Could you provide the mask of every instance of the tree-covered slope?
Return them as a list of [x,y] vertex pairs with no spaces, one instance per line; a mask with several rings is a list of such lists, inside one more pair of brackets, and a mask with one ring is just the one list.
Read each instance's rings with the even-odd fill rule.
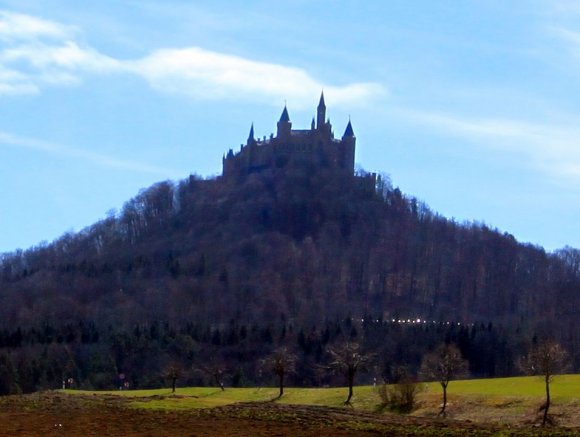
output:
[[[580,290],[580,252],[570,247],[549,255],[541,248],[518,243],[513,237],[477,223],[460,224],[437,215],[420,202],[392,188],[385,178],[377,183],[369,176],[344,177],[329,173],[297,170],[283,173],[265,171],[240,180],[190,178],[179,183],[161,182],[141,192],[118,212],[76,234],[67,234],[52,243],[1,256],[0,270],[0,373],[17,377],[5,379],[25,390],[60,385],[60,379],[72,372],[89,387],[111,387],[117,373],[127,372],[135,385],[154,387],[167,363],[175,361],[190,369],[195,355],[207,361],[216,355],[238,374],[236,381],[255,381],[259,358],[280,344],[299,349],[307,364],[324,361],[324,347],[343,338],[361,342],[363,348],[416,370],[422,355],[440,341],[456,342],[469,361],[472,374],[486,376],[515,374],[517,359],[534,335],[555,337],[571,352],[573,367],[579,365],[577,328]],[[295,380],[303,384],[324,383],[306,363]],[[420,319],[424,326],[402,329],[398,320]]]
[[313,175],[297,172],[290,174],[263,173],[252,175],[241,183],[224,180],[199,180],[193,177],[176,185],[168,182],[158,183],[127,202],[122,211],[76,234],[68,234],[53,243],[3,257],[0,279],[1,319],[3,323],[26,323],[42,319],[75,317],[133,322],[162,318],[204,318],[215,323],[238,319],[264,322],[282,316],[306,323],[322,318],[370,314],[393,318],[421,317],[438,320],[475,321],[564,321],[578,316],[578,252],[569,248],[552,256],[540,248],[519,244],[514,238],[479,224],[459,224],[432,213],[426,206],[383,184],[375,190],[369,177],[345,178],[319,172]]

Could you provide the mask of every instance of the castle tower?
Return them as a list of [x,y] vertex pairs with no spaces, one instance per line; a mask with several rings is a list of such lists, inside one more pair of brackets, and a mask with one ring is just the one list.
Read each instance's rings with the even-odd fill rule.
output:
[[342,168],[352,170],[350,169],[354,169],[355,151],[356,144],[356,140],[350,119],[341,140],[342,155],[341,164]]
[[289,116],[286,105],[285,106],[282,113],[280,119],[277,124],[277,137],[281,139],[289,139],[291,135],[291,130],[292,124],[290,121]]

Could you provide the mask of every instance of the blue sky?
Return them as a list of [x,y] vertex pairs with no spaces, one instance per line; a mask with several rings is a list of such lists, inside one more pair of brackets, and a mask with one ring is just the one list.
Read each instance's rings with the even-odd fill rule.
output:
[[286,100],[294,128],[308,128],[322,88],[336,135],[341,135],[350,115],[357,138],[357,163],[366,170],[387,173],[401,190],[426,202],[433,210],[458,221],[479,221],[514,235],[517,239],[553,250],[568,245],[580,248],[580,2],[566,0],[406,1],[181,1],[177,0],[147,1],[0,0],[0,252],[27,248],[94,223],[146,187],[160,180],[179,180],[193,173],[205,176],[220,174],[222,154],[245,140],[252,121],[259,137],[272,133]]

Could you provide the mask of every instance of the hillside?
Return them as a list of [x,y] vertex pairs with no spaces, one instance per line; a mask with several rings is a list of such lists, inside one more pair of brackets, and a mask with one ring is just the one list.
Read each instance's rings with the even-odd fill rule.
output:
[[[85,369],[77,377],[88,380],[91,352],[106,356],[104,381],[116,372],[126,371],[137,341],[146,332],[149,343],[141,348],[142,360],[154,360],[143,351],[158,341],[159,354],[148,368],[159,369],[173,358],[187,363],[195,350],[208,354],[205,344],[230,348],[225,361],[238,370],[236,362],[254,360],[281,342],[298,343],[304,352],[308,341],[315,337],[318,349],[344,335],[362,340],[367,348],[386,348],[380,339],[404,328],[388,346],[393,356],[403,342],[421,335],[425,343],[412,353],[397,352],[400,360],[409,359],[416,368],[421,355],[438,341],[465,338],[463,352],[504,354],[491,364],[474,358],[471,370],[477,374],[514,374],[516,357],[535,334],[554,336],[572,352],[579,350],[577,331],[580,290],[580,252],[570,248],[548,255],[543,249],[518,243],[513,237],[477,223],[459,224],[438,215],[416,199],[405,196],[385,178],[375,183],[370,175],[350,176],[326,171],[297,168],[284,171],[272,169],[235,180],[224,178],[204,180],[193,176],[178,183],[161,182],[143,191],[126,203],[122,210],[76,234],[67,234],[52,243],[3,256],[0,267],[0,346],[14,366],[24,357],[39,356],[52,344],[65,349],[72,366]],[[393,320],[421,319],[421,326],[401,328]],[[160,339],[167,335],[174,343],[181,334],[181,343],[174,351]],[[454,324],[430,330],[423,321]],[[121,349],[113,338],[121,334],[126,337]],[[155,385],[156,377],[148,375],[146,384]],[[472,348],[473,341],[482,341],[478,351]],[[62,368],[53,375],[54,382],[63,373]],[[572,363],[578,368],[579,359],[577,351]],[[246,374],[241,379],[249,382],[255,378]],[[302,380],[312,382],[315,378],[302,375]],[[92,380],[90,386],[108,386]],[[477,340],[477,332],[489,333]],[[88,345],[83,353],[79,344]]]

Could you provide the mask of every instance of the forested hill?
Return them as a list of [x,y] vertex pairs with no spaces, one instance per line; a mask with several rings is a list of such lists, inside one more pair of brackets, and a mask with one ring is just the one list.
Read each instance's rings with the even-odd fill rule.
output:
[[[247,385],[269,383],[259,369],[261,360],[280,345],[298,351],[299,365],[291,383],[300,385],[343,384],[342,380],[321,375],[314,370],[328,359],[324,350],[341,341],[355,341],[378,357],[376,377],[390,375],[394,366],[403,366],[416,373],[422,356],[442,341],[457,343],[468,361],[472,376],[513,375],[534,334],[554,337],[570,351],[573,370],[580,366],[579,342],[577,329],[580,289],[580,252],[569,248],[551,255],[480,224],[461,225],[431,212],[425,205],[392,188],[385,179],[377,183],[370,176],[339,176],[321,171],[288,170],[283,173],[267,170],[238,181],[221,178],[206,180],[192,177],[179,183],[161,182],[147,189],[126,203],[121,211],[75,234],[67,234],[52,243],[2,257],[0,268],[0,394],[68,386],[85,388],[160,387],[164,376],[179,368],[182,384],[197,385],[211,382],[192,369],[201,362],[230,376],[228,384]],[[401,324],[411,318],[422,322]]]
[[480,224],[459,224],[437,215],[415,199],[407,197],[384,181],[375,186],[369,176],[346,177],[320,171],[310,174],[305,171],[278,173],[268,171],[234,182],[219,178],[207,181],[192,177],[179,183],[161,182],[147,189],[126,203],[121,212],[74,234],[67,234],[54,242],[17,253],[3,255],[0,267],[0,325],[25,326],[42,322],[57,324],[63,320],[90,320],[124,327],[153,320],[203,321],[214,325],[231,321],[267,323],[283,318],[302,326],[343,317],[417,318],[440,321],[526,323],[569,333],[578,320],[580,280],[580,251],[568,248],[549,255],[543,249],[518,243],[512,236],[498,232]]

